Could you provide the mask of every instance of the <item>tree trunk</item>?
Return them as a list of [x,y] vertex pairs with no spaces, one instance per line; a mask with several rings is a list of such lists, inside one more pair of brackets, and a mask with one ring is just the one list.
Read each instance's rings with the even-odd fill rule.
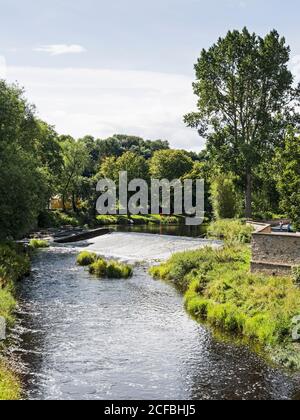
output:
[[247,219],[251,219],[252,217],[252,176],[251,171],[248,171],[246,175],[246,185],[245,210],[245,216]]
[[74,213],[75,213],[77,212],[76,199],[75,193],[72,193],[72,204]]
[[63,193],[62,198],[63,211],[66,212],[66,202],[65,193],[64,195]]

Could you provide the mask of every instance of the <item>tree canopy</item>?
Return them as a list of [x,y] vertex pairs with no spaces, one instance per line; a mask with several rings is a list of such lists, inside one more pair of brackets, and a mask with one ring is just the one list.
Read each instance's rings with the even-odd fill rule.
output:
[[197,128],[200,134],[207,139],[207,148],[212,159],[216,160],[226,172],[230,171],[239,176],[245,193],[246,209],[246,216],[251,218],[252,210],[252,188],[255,172],[261,163],[272,158],[276,147],[282,145],[285,130],[288,124],[299,119],[295,107],[299,89],[293,89],[293,77],[288,67],[288,63],[290,56],[290,49],[283,38],[274,30],[263,38],[250,33],[246,28],[242,31],[229,31],[225,38],[220,38],[209,50],[203,50],[195,66],[196,76],[196,81],[193,86],[194,92],[198,97],[198,111],[185,116],[185,121],[188,126]]

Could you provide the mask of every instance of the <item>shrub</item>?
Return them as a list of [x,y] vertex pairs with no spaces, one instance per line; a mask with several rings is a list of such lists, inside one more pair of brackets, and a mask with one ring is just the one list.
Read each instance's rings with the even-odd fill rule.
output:
[[241,243],[250,243],[251,241],[253,231],[253,227],[240,220],[231,220],[225,219],[223,220],[219,220],[210,224],[208,228],[208,236],[212,238],[217,238],[222,239],[231,244],[236,243],[234,242]]
[[87,251],[82,251],[77,257],[77,264],[81,266],[88,266],[92,264],[97,260],[97,256],[95,253],[91,253]]
[[239,204],[239,199],[236,190],[234,182],[234,177],[229,174],[219,174],[214,180],[211,187],[211,196],[213,209],[215,217],[219,219],[228,219],[233,218],[237,215]]
[[98,277],[102,278],[106,277],[107,271],[107,265],[106,261],[100,258],[95,261],[95,262],[91,264],[89,270],[90,274],[96,275]]
[[44,240],[36,239],[31,239],[29,245],[31,248],[35,249],[39,249],[48,248],[49,246],[49,245],[48,241]]
[[99,258],[94,263],[90,265],[90,270],[89,268],[90,273],[96,275],[97,277],[104,278],[106,277],[110,279],[127,279],[131,277],[133,273],[133,270],[131,266],[120,262],[115,261],[111,261],[107,262],[103,259]]
[[131,277],[133,273],[132,267],[126,264],[121,263],[114,261],[112,261],[108,263],[107,268],[107,277],[110,278],[120,279],[122,278],[127,279]]
[[9,281],[15,282],[19,280],[30,273],[30,260],[28,255],[24,251],[23,247],[11,243],[0,244],[0,255],[1,279],[4,284]]
[[57,210],[55,211],[46,211],[42,212],[39,216],[38,222],[38,226],[41,228],[59,228],[63,226],[69,225],[74,227],[78,227],[80,225],[80,221],[78,219],[78,215],[72,215],[65,213],[62,211]]
[[297,267],[293,267],[292,272],[292,277],[295,283],[296,284],[300,286],[300,266],[295,266]]

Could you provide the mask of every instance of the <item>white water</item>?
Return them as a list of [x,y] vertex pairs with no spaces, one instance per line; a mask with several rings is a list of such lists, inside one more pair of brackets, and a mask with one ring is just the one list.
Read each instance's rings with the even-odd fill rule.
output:
[[214,241],[202,239],[172,236],[157,235],[134,233],[124,233],[118,232],[96,238],[78,244],[75,246],[107,257],[111,257],[138,262],[145,261],[166,260],[173,254],[177,252],[198,249],[207,246],[211,246],[216,247],[221,245],[221,241]]

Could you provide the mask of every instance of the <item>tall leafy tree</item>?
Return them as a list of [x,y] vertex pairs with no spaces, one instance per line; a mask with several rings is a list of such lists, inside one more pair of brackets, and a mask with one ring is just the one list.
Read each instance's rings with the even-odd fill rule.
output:
[[0,198],[0,239],[21,237],[30,229],[35,225],[39,212],[45,208],[47,204],[46,182],[44,174],[42,170],[42,165],[36,150],[36,133],[37,125],[34,114],[34,108],[28,104],[24,97],[23,90],[15,85],[9,85],[0,79]]
[[71,137],[61,137],[61,144],[63,156],[63,168],[61,176],[61,191],[64,211],[68,200],[72,200],[73,210],[77,211],[76,201],[77,203],[77,194],[81,189],[81,184],[83,181],[83,173],[89,160],[89,155],[85,144],[76,141]]
[[273,156],[275,147],[281,144],[286,124],[296,117],[293,99],[299,91],[293,89],[293,77],[288,68],[290,49],[276,31],[272,31],[264,39],[250,32],[245,28],[242,32],[236,31],[228,32],[225,38],[221,38],[208,50],[203,50],[195,66],[196,76],[196,81],[193,85],[195,94],[199,97],[198,104],[198,111],[185,116],[185,121],[187,125],[198,129],[199,133],[207,139],[207,145],[210,156],[215,158],[226,172],[232,172],[241,179],[245,195],[246,218],[252,216],[252,193],[253,177],[258,166]]
[[184,177],[188,173],[192,171],[194,164],[192,159],[186,152],[179,150],[162,150],[154,153],[153,157],[150,162],[150,173],[153,178],[160,179],[166,179],[170,181]]
[[300,229],[300,135],[292,129],[289,129],[285,139],[285,145],[283,150],[278,150],[274,163],[277,178],[277,184],[281,200],[281,208],[291,219],[297,229]]

